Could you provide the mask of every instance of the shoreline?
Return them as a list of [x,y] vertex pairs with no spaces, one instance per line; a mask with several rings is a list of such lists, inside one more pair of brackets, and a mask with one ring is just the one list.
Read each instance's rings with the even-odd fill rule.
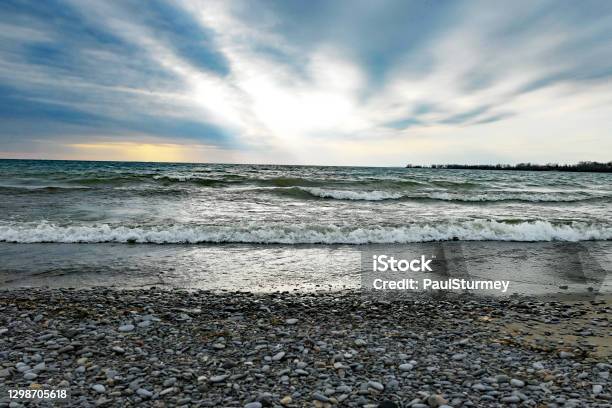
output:
[[[70,390],[68,406],[176,406],[279,407],[388,406],[498,406],[502,405],[607,406],[610,400],[609,379],[611,349],[609,318],[612,296],[607,294],[581,300],[515,296],[502,298],[448,293],[412,296],[370,297],[357,291],[260,293],[165,289],[120,290],[107,288],[83,289],[27,289],[0,290],[0,382],[9,388],[27,388],[33,384]],[[0,396],[0,406],[9,406],[6,393]]]

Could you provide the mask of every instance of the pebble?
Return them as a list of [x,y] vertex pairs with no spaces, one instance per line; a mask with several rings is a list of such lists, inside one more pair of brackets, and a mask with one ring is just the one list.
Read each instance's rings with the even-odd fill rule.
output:
[[295,318],[288,318],[290,319],[286,319],[285,322],[288,325],[293,325],[297,324],[299,320]]
[[118,330],[121,332],[129,332],[134,330],[135,328],[135,326],[131,324],[127,324],[125,325],[119,326]]
[[368,381],[367,386],[368,384],[368,387],[372,388],[378,391],[383,391],[384,389],[384,385],[379,382],[375,381]]
[[92,387],[92,389],[98,393],[105,393],[106,389],[105,389],[104,385],[100,384],[94,384]]
[[138,388],[136,391],[136,393],[140,396],[144,398],[149,398],[153,396],[153,393],[150,391],[146,389],[142,388]]
[[281,351],[274,355],[272,358],[273,361],[279,361],[285,356],[285,352]]
[[263,407],[262,403],[258,402],[251,402],[244,405],[244,408],[261,408]]
[[320,393],[314,393],[312,396],[313,399],[318,401],[325,402],[329,402],[330,399],[324,395]]
[[[437,408],[521,405],[560,408],[605,405],[610,365],[586,343],[558,342],[554,334],[533,338],[528,325],[519,332],[505,332],[505,325],[533,320],[567,333],[588,333],[603,338],[610,333],[605,321],[607,304],[514,297],[488,298],[447,296],[443,301],[426,296],[401,300],[371,298],[356,291],[320,292],[309,294],[253,294],[244,292],[218,293],[153,288],[118,291],[113,289],[71,290],[30,288],[26,291],[18,289],[0,293],[0,325],[10,331],[0,339],[0,382],[16,389],[34,381],[44,386],[81,391],[70,396],[78,406],[133,406],[137,404],[157,406],[248,407],[320,407]],[[127,320],[139,328],[124,336],[116,324]],[[498,341],[509,338],[534,348]],[[560,358],[575,350],[582,350],[573,358]],[[431,315],[445,316],[432,325]],[[43,316],[37,325],[32,323],[33,316]],[[292,326],[282,314],[297,320]],[[479,320],[484,313],[492,320]],[[571,319],[580,315],[580,324]],[[27,311],[18,307],[27,304]]]
[[439,407],[444,405],[448,402],[443,396],[438,394],[434,394],[427,397],[427,404],[431,407]]
[[505,397],[501,399],[502,402],[507,403],[516,403],[520,402],[520,397],[519,397],[516,395],[510,395],[512,396]]

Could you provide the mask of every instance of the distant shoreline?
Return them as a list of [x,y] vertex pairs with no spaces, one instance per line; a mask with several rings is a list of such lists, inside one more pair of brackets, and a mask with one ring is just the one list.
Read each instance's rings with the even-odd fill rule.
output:
[[612,173],[612,161],[606,163],[594,162],[580,162],[577,164],[568,165],[550,164],[543,165],[528,163],[520,163],[516,165],[503,164],[489,165],[472,165],[450,164],[437,164],[426,166],[407,164],[405,168],[451,169],[480,170],[524,171],[549,171],[572,172],[585,172],[608,173]]

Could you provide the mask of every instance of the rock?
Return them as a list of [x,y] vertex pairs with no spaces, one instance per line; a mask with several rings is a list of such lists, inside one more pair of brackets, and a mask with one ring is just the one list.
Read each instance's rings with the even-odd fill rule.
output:
[[373,381],[368,381],[367,386],[378,391],[383,391],[384,389],[384,385],[379,382]]
[[31,372],[26,372],[23,377],[27,380],[33,380],[37,378],[39,376],[35,373],[30,371]]
[[106,389],[105,389],[104,385],[100,384],[94,384],[92,387],[92,389],[98,393],[105,393]]
[[412,364],[408,363],[405,363],[398,366],[399,370],[405,372],[410,371],[414,368]]
[[163,386],[166,387],[170,387],[174,385],[176,383],[177,379],[174,377],[172,377],[167,379],[163,382]]
[[427,404],[431,407],[439,407],[443,405],[447,404],[447,400],[443,398],[443,396],[438,394],[434,394],[427,397]]
[[509,376],[508,376],[504,374],[500,374],[495,376],[495,381],[499,383],[505,383],[509,382],[510,379]]
[[138,395],[143,398],[149,398],[153,396],[153,393],[150,391],[146,389],[142,388],[138,388],[136,391],[137,395]]
[[209,381],[212,383],[219,383],[224,381],[230,376],[228,375],[218,375],[210,377]]
[[487,387],[484,385],[480,383],[479,383],[472,385],[471,389],[478,391],[486,391]]
[[312,398],[317,401],[325,402],[329,402],[330,400],[328,397],[320,393],[315,392],[314,394],[313,392]]
[[129,332],[134,330],[135,328],[135,326],[131,324],[124,324],[126,325],[119,326],[118,330],[121,332]]
[[521,380],[517,379],[514,379],[514,378],[510,380],[510,385],[512,385],[514,387],[519,387],[517,388],[524,387],[525,383]]
[[0,378],[4,378],[10,376],[11,374],[10,370],[7,368],[0,370]]
[[363,346],[364,346],[368,343],[364,340],[359,338],[360,339],[356,339],[354,342],[355,345],[360,347]]
[[592,391],[594,395],[596,395],[600,394],[603,390],[603,386],[599,384],[595,384],[594,386],[593,384]]
[[534,362],[532,365],[532,367],[536,370],[543,370],[545,368],[542,362]]
[[125,353],[125,350],[122,348],[118,346],[113,346],[111,350],[119,354],[121,354]]
[[258,402],[251,402],[244,405],[244,408],[261,408],[263,407],[262,403]]
[[284,397],[279,401],[281,405],[286,406],[290,405],[292,402],[293,401],[291,396],[288,395]]
[[341,385],[337,387],[336,386],[336,391],[340,393],[350,393],[352,392],[352,388],[346,385]]
[[464,359],[467,355],[467,353],[457,353],[452,356],[452,360],[459,361]]
[[562,351],[559,353],[559,357],[563,359],[573,358],[574,356],[574,354],[570,352],[564,351]]
[[289,318],[291,319],[286,319],[285,322],[287,325],[294,325],[298,323],[298,319],[296,318]]
[[273,361],[279,361],[285,356],[285,352],[281,351],[274,355],[272,358]]
[[510,395],[512,396],[505,397],[501,399],[501,402],[508,403],[517,403],[521,401],[519,396],[515,395]]

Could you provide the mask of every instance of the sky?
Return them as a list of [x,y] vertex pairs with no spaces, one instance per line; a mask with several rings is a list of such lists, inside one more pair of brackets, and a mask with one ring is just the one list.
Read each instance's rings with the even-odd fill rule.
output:
[[288,1],[200,1],[196,0],[102,1],[74,0],[19,1],[0,1],[0,158],[14,158],[398,166],[407,164],[552,162],[569,163],[585,160],[610,161],[612,149],[612,1],[462,1],[458,0],[400,1]]

